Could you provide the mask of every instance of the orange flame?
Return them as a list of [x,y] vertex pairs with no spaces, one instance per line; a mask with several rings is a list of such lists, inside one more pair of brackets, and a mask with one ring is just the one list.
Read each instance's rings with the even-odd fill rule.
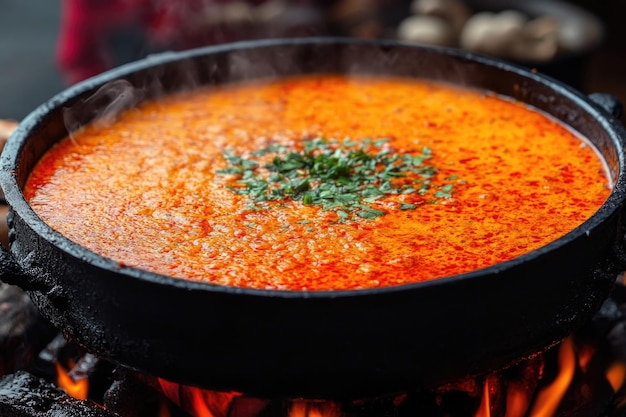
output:
[[527,411],[530,404],[530,399],[527,393],[526,394],[523,390],[512,388],[508,390],[506,398],[506,404],[507,404],[505,417],[521,417],[525,416]]
[[572,339],[568,338],[560,345],[558,355],[559,373],[553,382],[542,390],[538,395],[531,411],[528,417],[550,417],[554,415],[574,376],[576,367],[576,356]]
[[489,379],[486,379],[484,384],[482,397],[481,402],[477,411],[475,417],[490,417],[491,413],[490,406],[489,383]]
[[338,404],[331,401],[300,400],[294,400],[291,405],[289,412],[289,417],[341,417],[341,408]]
[[87,378],[76,380],[74,380],[58,361],[56,364],[57,374],[57,384],[69,395],[77,399],[82,400],[86,400],[88,393],[88,388],[89,384]]
[[587,372],[589,368],[591,360],[596,354],[596,350],[592,345],[579,344],[577,352],[579,366],[583,372]]
[[231,405],[234,399],[242,394],[234,392],[222,392],[206,390],[191,386],[181,385],[159,378],[158,380],[161,386],[163,394],[171,401],[189,414],[194,417],[224,417],[228,416]]
[[614,392],[617,392],[622,386],[626,377],[626,364],[621,362],[615,362],[610,365],[606,372],[606,377],[612,388]]
[[[520,383],[509,383],[506,394],[506,408],[505,417],[550,417],[554,416],[563,397],[567,391],[574,377],[577,361],[573,339],[567,338],[559,348],[558,357],[559,373],[553,382],[538,393],[534,401],[531,411],[527,413],[532,400],[532,393],[528,392]],[[490,381],[488,377],[484,384],[482,398],[475,417],[491,417]],[[622,382],[626,376],[626,364],[620,368],[616,367],[610,377],[607,372],[607,379],[613,378]],[[584,365],[588,364],[590,352],[585,352],[582,361]]]

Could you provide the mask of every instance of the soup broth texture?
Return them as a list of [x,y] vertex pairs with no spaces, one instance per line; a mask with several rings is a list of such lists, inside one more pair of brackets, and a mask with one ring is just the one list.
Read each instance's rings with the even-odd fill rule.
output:
[[124,112],[110,125],[90,124],[47,151],[31,174],[24,191],[29,204],[47,224],[80,245],[123,264],[179,278],[246,288],[293,290],[339,290],[384,287],[435,279],[494,265],[532,251],[564,235],[589,218],[609,196],[611,184],[603,162],[592,146],[556,121],[524,105],[489,94],[419,80],[319,75],[207,88],[173,95]]

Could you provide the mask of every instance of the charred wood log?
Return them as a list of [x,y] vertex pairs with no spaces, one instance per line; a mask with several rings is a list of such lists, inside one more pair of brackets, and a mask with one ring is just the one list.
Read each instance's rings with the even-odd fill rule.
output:
[[93,400],[99,403],[103,403],[105,394],[110,387],[113,381],[113,374],[115,367],[112,363],[97,357],[90,353],[86,353],[83,357],[79,359],[76,365],[67,375],[75,381],[86,379],[89,381],[89,399]]
[[42,318],[28,296],[18,287],[6,284],[0,282],[0,375],[14,372],[19,369],[25,369],[31,366],[38,354],[58,332],[50,324]]
[[55,379],[57,375],[57,364],[59,361],[59,351],[63,349],[67,344],[67,342],[61,333],[57,333],[57,335],[42,349],[40,351],[32,366],[25,369],[27,371],[35,375],[51,381]]
[[12,374],[0,378],[0,415],[4,417],[55,417],[59,416],[70,417],[120,417],[119,415],[107,410],[93,402],[77,400],[69,396],[56,386],[23,371]]
[[[117,367],[114,373],[114,380],[109,389],[104,396],[104,405],[107,409],[115,412],[125,417],[137,417],[165,415],[172,417],[189,417],[189,415],[181,410],[169,406],[169,401],[161,392],[157,379],[122,367]],[[162,409],[167,407],[167,412],[161,413]]]

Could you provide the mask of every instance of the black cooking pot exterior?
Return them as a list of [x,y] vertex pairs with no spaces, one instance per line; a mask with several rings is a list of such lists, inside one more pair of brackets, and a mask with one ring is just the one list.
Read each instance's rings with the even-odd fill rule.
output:
[[[587,97],[552,79],[509,64],[459,51],[393,42],[334,39],[294,39],[247,42],[155,56],[108,72],[70,88],[37,109],[23,121],[6,146],[1,159],[0,181],[11,209],[10,253],[2,253],[2,279],[23,286],[40,309],[66,336],[103,358],[173,381],[218,390],[233,390],[256,395],[319,398],[356,398],[398,392],[445,383],[459,377],[480,374],[512,364],[556,344],[594,315],[625,265],[623,215],[625,194],[624,147],[626,132],[616,118]],[[131,268],[99,256],[65,238],[42,222],[25,201],[21,191],[34,164],[53,144],[68,134],[66,124],[71,128],[103,115],[101,108],[114,112],[146,99],[198,86],[319,72],[417,77],[496,92],[534,106],[558,119],[591,140],[605,159],[615,184],[612,195],[593,217],[565,236],[540,249],[501,264],[458,276],[389,288],[352,291],[294,292],[241,289],[186,281]]]

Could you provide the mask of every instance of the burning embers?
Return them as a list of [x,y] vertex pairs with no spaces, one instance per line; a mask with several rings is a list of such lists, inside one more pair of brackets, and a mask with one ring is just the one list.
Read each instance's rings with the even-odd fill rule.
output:
[[468,378],[436,389],[411,392],[399,395],[353,401],[342,401],[275,398],[257,398],[234,392],[217,392],[181,385],[116,366],[89,353],[55,333],[54,329],[40,318],[25,295],[17,288],[4,285],[0,287],[0,328],[3,376],[0,380],[0,417],[24,416],[175,417],[410,417],[421,416],[452,417],[490,417],[623,416],[626,410],[626,289],[619,287],[590,324],[553,349],[510,367],[479,378]]

